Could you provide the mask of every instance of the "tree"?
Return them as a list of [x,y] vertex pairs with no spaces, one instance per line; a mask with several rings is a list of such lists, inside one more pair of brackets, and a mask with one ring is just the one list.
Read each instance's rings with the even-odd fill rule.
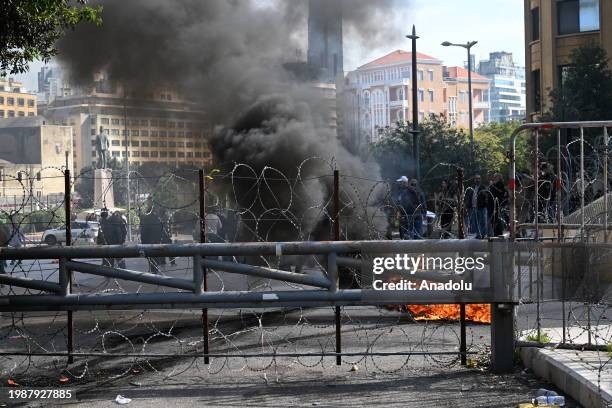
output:
[[101,6],[91,7],[86,5],[86,0],[1,0],[0,5],[0,76],[4,76],[8,73],[13,74],[26,72],[28,68],[28,63],[38,59],[47,62],[57,53],[56,42],[68,29],[72,29],[81,22],[89,22],[101,25]]
[[[463,129],[453,127],[442,117],[436,116],[420,123],[421,166],[422,184],[426,187],[435,189],[441,180],[455,176],[457,167],[465,168],[466,177],[479,173],[485,174],[491,171],[506,173],[508,166],[507,154],[510,148],[510,136],[520,123],[516,122],[483,125],[475,129],[475,161],[470,161],[471,151],[469,136]],[[412,177],[412,136],[410,132],[412,125],[408,123],[398,123],[393,127],[384,129],[381,133],[380,141],[371,145],[371,153],[380,166],[383,178],[392,180],[402,175]],[[526,141],[520,138],[517,142],[517,167],[520,169],[526,167],[528,150]]]
[[590,42],[573,50],[570,56],[570,63],[564,70],[562,76],[562,84],[550,92],[552,108],[548,115],[549,119],[557,121],[575,121],[606,120],[612,118],[612,72],[608,65],[609,60],[605,50],[593,42]]

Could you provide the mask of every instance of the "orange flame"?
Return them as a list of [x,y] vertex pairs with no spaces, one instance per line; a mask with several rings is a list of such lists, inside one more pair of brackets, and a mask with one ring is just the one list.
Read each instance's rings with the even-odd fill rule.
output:
[[[436,304],[432,305],[406,305],[406,309],[410,312],[415,320],[420,321],[428,321],[447,320],[456,321],[460,319],[460,308],[458,304]],[[491,323],[491,319],[490,304],[468,304],[466,307],[466,320],[479,323]]]

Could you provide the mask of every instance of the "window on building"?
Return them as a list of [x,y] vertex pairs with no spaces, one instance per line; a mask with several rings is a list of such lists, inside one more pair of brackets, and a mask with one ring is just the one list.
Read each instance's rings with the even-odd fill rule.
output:
[[34,112],[30,112],[29,111],[28,116],[35,116],[35,113]]
[[433,81],[434,79],[434,74],[433,70],[429,70],[428,73],[428,77],[429,81]]
[[418,92],[419,96],[419,100],[420,102],[424,102],[424,90],[420,89]]
[[[120,155],[121,154],[117,151],[112,151],[111,153],[112,157],[119,157]],[[124,154],[125,156],[125,151]]]
[[539,112],[541,109],[541,89],[540,74],[540,70],[533,70],[532,73],[532,91],[533,99],[534,111]]
[[183,158],[185,157],[185,152],[178,152],[178,157]]
[[175,128],[176,124],[175,126],[175,122],[171,121],[168,121],[167,123],[167,127],[170,128]]
[[168,152],[162,151],[159,152],[159,157],[164,158],[168,157]]
[[4,118],[5,116],[5,112],[4,110],[0,110],[0,118]]
[[[112,140],[111,143],[112,146],[120,146],[120,141],[118,140]],[[95,143],[95,141],[91,141],[94,143]]]
[[23,107],[25,106],[25,99],[23,98],[18,98],[17,101],[18,102],[18,106]]
[[149,142],[147,141],[141,141],[140,144],[141,147],[149,147]]
[[122,152],[122,157],[128,157],[130,156],[129,152],[123,151]]
[[169,153],[169,157],[174,158],[176,157],[176,152],[174,151],[169,151],[171,152],[167,152]]
[[179,128],[183,128],[185,127],[185,123],[183,122],[177,122],[177,127]]
[[158,137],[159,134],[158,131],[152,130],[150,133],[151,137]]
[[149,125],[149,121],[146,119],[141,119],[140,121],[140,125],[143,126],[147,126]]
[[111,119],[111,124],[114,125],[118,125],[120,124],[119,119]]
[[91,134],[92,136],[96,135],[96,130],[95,129],[91,129]]
[[10,97],[7,97],[7,105],[12,106],[14,106],[14,98]]
[[34,100],[32,99],[28,99],[28,107],[34,107]]
[[25,116],[25,112],[23,111],[18,111],[18,115],[19,117],[23,117]]
[[419,121],[423,121],[424,119],[424,112],[419,112]]
[[178,147],[184,148],[185,147],[185,143],[183,142],[177,142],[176,145]]
[[15,117],[15,111],[9,110],[8,113],[8,117]]
[[178,133],[177,131],[177,137],[182,138],[186,135],[184,133],[183,131],[179,131]]
[[429,94],[429,100],[430,102],[434,102],[434,90],[430,89],[428,92]]
[[202,143],[198,142],[197,142],[193,145],[195,145],[195,148],[200,148],[202,147]]
[[111,135],[115,136],[119,136],[120,134],[120,133],[119,129],[111,129]]
[[150,157],[154,158],[159,157],[159,152],[157,151],[151,151],[150,153]]
[[132,130],[131,133],[132,136],[139,136],[139,130]]
[[140,146],[140,142],[138,141],[133,141],[132,140],[131,145],[135,147],[139,147]]
[[5,100],[3,96],[0,96],[0,104],[4,104],[5,102]]
[[138,151],[133,151],[132,153],[132,157],[140,157],[140,152]]
[[109,125],[109,118],[101,118],[100,121],[101,124],[104,125]]
[[167,145],[168,145],[166,141],[160,141],[159,144],[160,147],[167,147]]
[[154,119],[151,119],[150,122],[150,126],[155,127],[153,126],[158,126],[158,120]]
[[192,148],[194,147],[194,143],[192,142],[187,142],[186,145],[187,148]]
[[148,158],[149,156],[149,152],[147,151],[141,151],[140,153],[141,157],[145,157]]
[[124,129],[121,131],[121,135],[124,136],[128,136],[128,131]]
[[540,16],[539,7],[537,7],[531,10],[531,28],[532,32],[531,39],[532,41],[536,41],[539,40],[540,36]]
[[159,137],[167,137],[167,132],[165,131],[159,131]]
[[424,79],[424,72],[422,70],[418,70],[418,79],[419,81],[423,81]]
[[197,158],[201,158],[202,156],[202,152],[198,151],[195,152],[195,157]]
[[169,147],[176,147],[176,142],[171,141],[171,142],[168,143]]
[[146,137],[150,136],[149,135],[149,131],[147,130],[141,130],[141,136]]
[[560,35],[599,30],[599,0],[557,0],[557,16],[558,34]]
[[156,141],[150,141],[150,146],[153,147],[158,147],[158,142]]
[[459,97],[460,95],[460,101],[461,103],[465,103],[466,101],[466,92],[464,91],[460,91]]
[[187,152],[186,155],[188,158],[192,158],[194,157],[193,152]]
[[193,138],[194,136],[193,132],[189,131],[187,132],[186,133],[186,137],[189,138]]

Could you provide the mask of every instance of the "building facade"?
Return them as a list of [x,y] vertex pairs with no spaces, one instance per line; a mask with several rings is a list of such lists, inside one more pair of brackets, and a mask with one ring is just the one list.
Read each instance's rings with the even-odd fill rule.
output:
[[607,51],[608,55],[612,57],[612,2],[608,0],[524,0],[525,16],[526,83],[527,91],[527,112],[528,120],[533,121],[550,109],[550,91],[560,86],[564,69],[568,65],[571,52],[576,48],[588,42],[595,42]]
[[95,138],[102,126],[110,141],[110,158],[123,161],[127,158],[131,164],[137,166],[147,162],[162,163],[172,166],[188,165],[200,167],[208,167],[212,165],[212,158],[208,143],[208,137],[212,131],[212,127],[204,112],[194,104],[182,100],[170,89],[161,89],[154,95],[149,95],[145,98],[130,96],[123,96],[123,90],[108,80],[103,79],[96,82],[96,87],[86,94],[58,97],[47,105],[44,113],[51,123],[71,126],[74,130],[74,169],[78,174],[84,167],[96,164]]
[[35,94],[27,92],[22,83],[11,78],[5,79],[0,78],[0,118],[26,117],[37,115],[37,99]]
[[342,13],[340,2],[336,2],[325,0],[309,0],[308,43],[308,65],[311,71],[314,75],[314,80],[320,82],[336,84],[339,78],[341,80],[344,73],[343,64],[343,32]]
[[479,66],[479,73],[491,80],[490,97],[491,108],[490,121],[495,122],[504,122],[516,120],[520,121],[525,120],[526,114],[526,93],[525,72],[524,67],[521,67],[514,63],[513,57],[512,53],[502,52],[494,52],[489,54],[489,59],[480,61]]
[[[377,141],[383,129],[408,120],[412,117],[412,56],[410,52],[398,50],[362,66],[348,74],[345,81],[344,98],[345,120],[346,131],[361,145]],[[417,58],[418,115],[421,122],[434,115],[445,116],[454,126],[469,127],[467,70],[459,67],[445,67],[441,61],[425,54],[418,53]],[[489,80],[473,72],[474,124],[484,123],[487,119],[489,106],[488,101]]]
[[[16,205],[25,205],[37,207],[49,195],[64,195],[64,181],[63,168],[73,166],[73,135],[71,126],[61,126],[51,125],[41,116],[33,117],[0,118],[0,206],[12,208]],[[33,197],[34,203],[30,202],[29,197]]]
[[49,103],[54,101],[58,97],[66,97],[73,93],[69,85],[65,80],[63,70],[57,66],[43,66],[38,73],[38,94],[37,94],[39,103]]

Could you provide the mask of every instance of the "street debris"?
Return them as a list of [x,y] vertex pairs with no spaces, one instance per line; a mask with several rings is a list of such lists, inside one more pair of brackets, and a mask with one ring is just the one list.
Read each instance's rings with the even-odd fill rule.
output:
[[359,367],[355,364],[351,367],[350,371],[352,372],[356,372],[359,371]]
[[132,401],[130,398],[124,397],[121,395],[117,395],[115,402],[120,405],[124,405],[128,404]]

